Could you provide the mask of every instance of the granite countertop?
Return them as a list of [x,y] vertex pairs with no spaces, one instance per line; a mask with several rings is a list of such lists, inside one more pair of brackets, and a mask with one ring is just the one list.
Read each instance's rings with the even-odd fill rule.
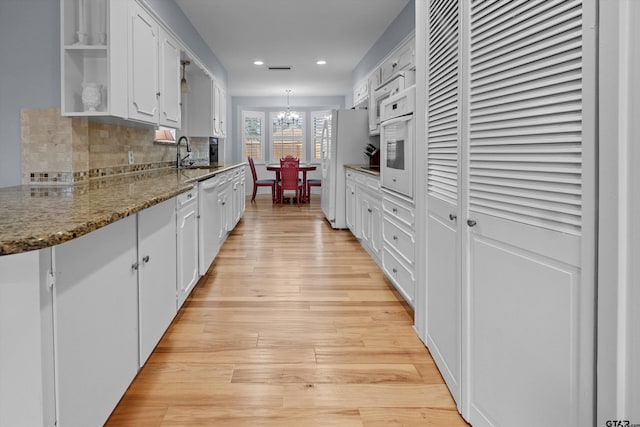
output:
[[170,168],[113,177],[92,179],[87,183],[60,185],[28,185],[0,188],[0,255],[8,255],[40,249],[59,244],[76,238],[149,207],[169,199],[192,188],[195,183],[244,164],[244,163],[232,165],[223,165],[207,168],[181,169]]
[[380,169],[378,168],[372,168],[368,166],[370,165],[358,164],[345,164],[344,167],[347,168],[355,170],[361,172],[376,176],[380,176]]

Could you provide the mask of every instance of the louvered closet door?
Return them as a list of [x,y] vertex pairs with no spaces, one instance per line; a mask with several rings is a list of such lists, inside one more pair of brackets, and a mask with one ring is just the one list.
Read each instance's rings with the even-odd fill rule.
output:
[[427,345],[460,410],[461,347],[460,284],[460,249],[457,217],[459,213],[458,201],[459,195],[460,101],[460,4],[458,0],[430,0],[428,6],[427,43],[429,68],[427,86],[427,255],[428,262],[427,277]]
[[593,354],[592,328],[580,321],[594,306],[583,297],[580,266],[582,198],[582,5],[580,1],[521,0],[501,1],[472,0],[470,12],[468,144],[465,167],[467,221],[465,234],[466,260],[469,275],[465,294],[468,310],[465,326],[465,382],[467,395],[464,399],[469,420],[475,426],[591,426]]

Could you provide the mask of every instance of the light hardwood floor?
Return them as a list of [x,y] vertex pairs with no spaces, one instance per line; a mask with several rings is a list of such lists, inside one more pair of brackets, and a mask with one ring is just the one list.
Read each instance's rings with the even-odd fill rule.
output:
[[319,196],[314,196],[310,205],[271,205],[270,195],[259,195],[255,203],[247,203],[246,215],[225,243],[209,272],[201,280],[107,422],[107,426],[174,426],[183,425],[252,426],[466,426],[427,350],[412,330],[413,313],[349,231],[331,229],[319,209]]

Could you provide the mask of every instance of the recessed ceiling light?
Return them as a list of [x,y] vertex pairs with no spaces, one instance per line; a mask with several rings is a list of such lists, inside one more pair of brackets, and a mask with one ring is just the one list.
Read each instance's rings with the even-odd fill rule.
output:
[[257,60],[253,62],[255,66],[256,65],[262,65],[265,63],[261,60]]
[[318,65],[326,65],[327,61],[325,60],[319,60],[315,63]]

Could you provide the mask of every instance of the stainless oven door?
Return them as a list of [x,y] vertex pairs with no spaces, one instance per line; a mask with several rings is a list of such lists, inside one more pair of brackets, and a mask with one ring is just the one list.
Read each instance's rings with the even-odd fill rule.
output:
[[413,115],[407,115],[401,117],[383,122],[381,126],[381,144],[382,150],[381,173],[383,187],[399,193],[411,198],[413,197],[413,170],[414,146]]

